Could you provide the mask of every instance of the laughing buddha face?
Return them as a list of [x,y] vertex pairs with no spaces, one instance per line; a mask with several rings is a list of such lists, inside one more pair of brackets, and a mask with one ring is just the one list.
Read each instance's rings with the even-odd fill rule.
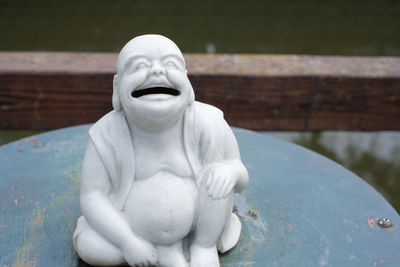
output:
[[133,39],[126,44],[119,54],[117,66],[117,73],[114,77],[114,84],[113,105],[116,110],[123,110],[126,116],[138,127],[153,127],[157,128],[167,126],[180,118],[187,106],[194,101],[194,95],[192,87],[188,78],[184,59],[182,54],[178,47],[172,41],[165,37],[160,35],[143,35]]

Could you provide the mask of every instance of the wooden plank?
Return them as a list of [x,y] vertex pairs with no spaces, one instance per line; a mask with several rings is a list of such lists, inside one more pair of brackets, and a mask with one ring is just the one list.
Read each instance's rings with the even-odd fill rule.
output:
[[[185,54],[189,76],[195,90],[197,100],[215,105],[224,111],[226,118],[231,125],[257,130],[400,130],[400,58],[342,57],[246,55],[211,55]],[[23,52],[19,53],[1,52],[0,60],[0,129],[50,129],[94,122],[111,109],[112,77],[115,72],[117,55],[112,53],[42,53]]]

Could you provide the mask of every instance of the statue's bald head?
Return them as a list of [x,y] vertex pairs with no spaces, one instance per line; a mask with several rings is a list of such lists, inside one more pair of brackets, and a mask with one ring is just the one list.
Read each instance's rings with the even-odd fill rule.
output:
[[136,56],[146,55],[149,56],[163,56],[166,54],[173,54],[181,60],[183,65],[185,65],[184,57],[183,57],[182,53],[176,44],[171,40],[161,35],[153,34],[149,34],[136,37],[128,42],[121,50],[118,58],[117,67],[117,72],[122,73],[129,61]]
[[151,34],[139,36],[128,42],[122,49],[118,58],[117,69],[117,73],[114,77],[113,108],[118,111],[123,110],[126,115],[138,127],[145,128],[160,129],[164,127],[169,127],[178,121],[187,107],[194,102],[194,92],[187,74],[185,63],[182,53],[174,42],[164,36]]

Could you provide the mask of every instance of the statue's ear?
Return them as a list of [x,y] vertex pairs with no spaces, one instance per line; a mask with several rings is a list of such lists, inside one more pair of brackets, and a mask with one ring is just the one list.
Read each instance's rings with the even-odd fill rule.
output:
[[195,96],[193,88],[192,89],[190,95],[189,103],[192,104],[195,100]]
[[112,103],[114,110],[119,111],[122,109],[120,100],[119,96],[118,87],[118,78],[117,74],[114,75],[113,84],[113,90]]
[[[193,104],[193,103],[195,100],[195,96],[194,91],[191,84],[189,79],[188,76],[187,77],[189,81],[191,91],[190,94],[189,101],[189,105]],[[185,73],[187,74],[187,69],[185,69]]]

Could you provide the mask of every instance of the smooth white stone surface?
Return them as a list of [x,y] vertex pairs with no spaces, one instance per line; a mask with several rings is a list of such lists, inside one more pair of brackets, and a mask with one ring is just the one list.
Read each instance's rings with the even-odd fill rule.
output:
[[232,213],[233,193],[242,191],[248,182],[248,173],[241,160],[237,142],[221,111],[214,107],[195,101],[192,87],[188,78],[184,59],[180,50],[171,40],[159,35],[145,35],[134,38],[126,44],[119,54],[112,98],[114,110],[103,117],[89,130],[89,140],[82,168],[81,187],[81,208],[83,215],[79,219],[74,235],[74,247],[81,258],[91,265],[172,266],[210,267],[219,266],[218,251],[225,252],[233,247],[239,239],[241,225],[237,216]]

